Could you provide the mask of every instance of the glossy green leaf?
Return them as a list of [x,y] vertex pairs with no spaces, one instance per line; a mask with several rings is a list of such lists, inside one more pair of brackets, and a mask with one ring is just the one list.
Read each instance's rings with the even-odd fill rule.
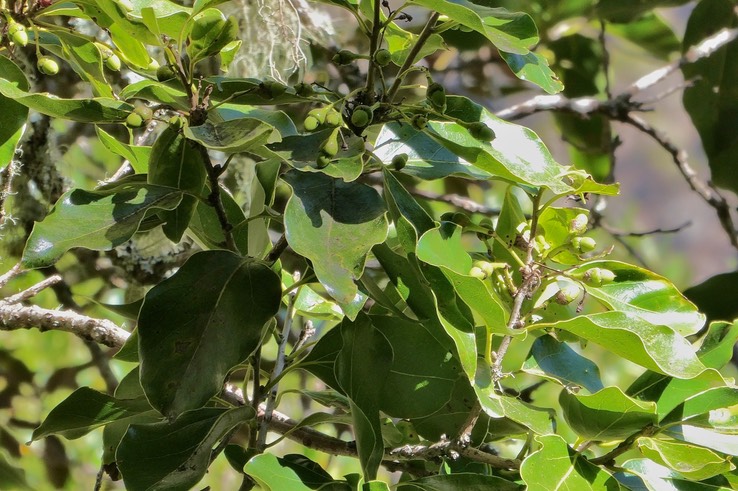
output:
[[206,166],[211,164],[205,161],[203,154],[198,146],[185,138],[174,126],[169,126],[159,135],[150,152],[148,179],[148,183],[180,189],[186,194],[176,209],[160,214],[166,222],[163,226],[164,234],[173,242],[179,242],[193,215],[197,202],[196,195],[201,194],[206,180]]
[[614,477],[605,470],[588,462],[582,455],[572,450],[560,436],[556,435],[535,436],[536,441],[541,447],[525,459],[520,469],[521,475],[529,491],[587,490],[592,491],[609,490],[619,490],[623,489]]
[[635,444],[644,456],[656,462],[677,472],[681,475],[691,480],[700,481],[735,469],[735,465],[725,458],[708,449],[678,441],[657,439],[645,437],[640,437]]
[[583,281],[587,293],[612,309],[636,315],[649,323],[667,326],[683,336],[694,334],[704,327],[705,316],[696,310],[698,309],[678,291],[669,280],[652,272],[636,266],[616,261],[602,260],[589,262],[570,271],[570,276],[579,277],[589,270],[595,267],[612,271],[616,276],[612,283],[594,287]]
[[[3,114],[3,123],[0,127],[0,168],[4,168],[11,160],[14,156],[16,147],[22,135],[28,115],[28,108],[24,105],[3,94],[0,93],[0,113]],[[4,56],[0,56],[0,73],[5,82],[12,85],[17,86],[19,90],[28,91],[28,83],[22,70],[10,60]]]
[[[734,420],[732,431],[728,431],[724,428],[713,429],[710,424],[700,424],[700,426],[684,425],[673,426],[665,430],[662,434],[669,436],[677,440],[718,451],[723,454],[738,456],[738,439],[736,435],[738,428]],[[738,412],[735,407],[732,408],[732,419],[735,420]],[[719,418],[712,418],[711,419],[716,420]]]
[[122,421],[152,410],[147,400],[143,396],[132,399],[120,399],[94,390],[88,387],[80,387],[52,410],[40,426],[34,430],[32,440],[38,440],[52,434],[58,434],[70,439],[78,438],[99,427],[114,421]]
[[512,12],[502,8],[490,8],[464,0],[456,0],[452,2],[440,2],[436,0],[416,0],[417,4],[446,15],[451,19],[483,35],[496,46],[499,50],[512,53],[525,54],[529,53],[529,48],[538,42],[538,35],[535,24],[530,16],[524,13]]
[[564,330],[595,343],[616,354],[635,363],[654,371],[675,377],[688,379],[696,376],[706,368],[697,358],[694,349],[689,342],[668,327],[650,324],[634,314],[625,312],[606,312],[581,316],[557,322],[535,324],[529,328],[549,327]]
[[107,149],[129,161],[134,170],[138,174],[144,174],[148,172],[148,165],[150,157],[151,147],[140,145],[129,145],[121,142],[97,125],[95,129],[100,140]]
[[521,485],[499,477],[472,473],[453,473],[455,474],[429,476],[409,481],[400,482],[396,489],[399,491],[454,491],[462,489],[473,491],[489,490],[506,491],[519,491],[523,488]]
[[[164,83],[146,79],[128,85],[119,93],[119,97],[123,100],[141,99],[164,104],[183,111],[188,111],[190,107],[189,101],[184,91],[171,85],[168,85]],[[176,81],[171,84],[177,84],[180,82]]]
[[273,109],[265,109],[253,106],[224,103],[210,111],[207,118],[215,123],[226,121],[230,121],[245,118],[255,119],[263,122],[275,128],[282,137],[298,135],[297,128],[292,120],[285,112]]
[[0,94],[41,113],[57,118],[86,123],[112,123],[124,121],[134,107],[124,102],[110,98],[90,98],[62,99],[47,93],[30,93],[20,88],[19,82],[6,79],[4,73],[0,78]]
[[365,185],[332,178],[319,173],[302,173],[293,170],[283,176],[294,191],[285,209],[285,226],[288,243],[295,251],[311,260],[317,276],[328,292],[337,302],[348,317],[355,318],[363,303],[363,299],[354,280],[361,278],[367,254],[373,245],[384,241],[388,227],[383,200],[375,190]]
[[[683,92],[683,104],[698,131],[710,166],[712,183],[734,191],[738,189],[738,180],[734,171],[733,164],[738,157],[738,127],[734,124],[738,113],[738,86],[735,82],[738,78],[738,43],[731,42],[708,57],[703,58],[692,64],[685,64],[682,69],[685,79],[693,81]],[[734,28],[738,26],[738,18],[734,13],[735,3],[730,0],[709,0],[698,4],[691,13],[683,40],[684,51],[723,28]]]
[[529,357],[522,368],[525,372],[554,379],[565,385],[571,384],[583,387],[591,393],[596,392],[603,388],[599,368],[595,363],[576,352],[565,343],[559,342],[553,336],[545,335],[536,339],[532,345]]
[[700,341],[698,351],[698,356],[705,366],[716,369],[721,369],[733,358],[733,348],[738,340],[738,322],[729,323],[727,322],[712,322],[709,326],[707,331]]
[[368,316],[360,315],[354,323],[345,319],[340,326],[340,332],[343,344],[335,362],[336,378],[343,391],[349,398],[357,445],[357,451],[365,480],[375,479],[384,454],[384,449],[379,418],[379,411],[384,396],[384,388],[394,356],[391,344],[383,334],[373,326]]
[[[222,384],[229,370],[249,356],[259,344],[264,324],[278,312],[281,290],[279,277],[263,263],[250,258],[243,258],[229,251],[204,251],[194,255],[171,277],[158,284],[147,293],[141,310],[138,327],[141,362],[141,383],[151,404],[162,413],[171,417],[202,406],[213,396],[222,391]],[[197,296],[185,294],[197,289]]]
[[43,33],[39,36],[39,42],[43,47],[61,58],[71,66],[76,73],[92,87],[93,93],[96,97],[113,98],[113,91],[105,76],[101,52],[90,39],[65,29],[52,29],[49,34]]
[[218,9],[212,8],[207,8],[192,17],[191,29],[189,33],[189,42],[187,46],[187,52],[193,61],[198,61],[218,53],[228,44],[237,39],[239,32],[238,22],[236,18],[232,17],[226,18]]
[[181,191],[171,188],[146,184],[132,180],[110,189],[102,189],[94,191],[75,189],[64,194],[43,221],[36,224],[26,245],[23,256],[23,264],[30,268],[46,267],[52,264],[65,252],[74,247],[82,247],[94,250],[109,250],[127,241],[138,229],[145,215],[151,210],[172,210],[179,204],[182,198]]
[[538,136],[528,128],[501,120],[479,105],[464,97],[456,96],[448,96],[446,115],[468,122],[484,122],[495,134],[495,138],[490,142],[482,142],[473,137],[464,127],[457,123],[432,121],[428,125],[430,135],[449,150],[482,170],[500,178],[512,182],[546,187],[557,194],[566,194],[572,192],[573,188],[563,180],[566,168],[557,163]]
[[429,215],[403,186],[393,173],[385,168],[383,173],[385,196],[390,214],[400,241],[405,251],[409,253],[415,251],[418,238],[425,232],[435,227],[435,223]]
[[573,252],[564,246],[569,245],[572,235],[569,230],[571,222],[580,214],[589,215],[589,211],[581,208],[568,208],[548,207],[539,215],[538,224],[538,233],[544,236],[552,251],[557,251],[547,256],[558,263],[570,265],[579,264],[581,261]]
[[[132,10],[122,14],[136,23],[140,22],[143,23],[143,11],[150,7],[156,14],[157,24],[160,34],[164,34],[175,39],[179,38],[185,25],[193,11],[189,8],[169,0],[130,0],[133,6]],[[121,20],[117,15],[114,20],[121,24]],[[102,4],[109,3],[102,0]],[[130,32],[131,35],[135,35],[135,32]]]
[[442,222],[440,226],[427,231],[419,238],[417,249],[418,259],[429,264],[436,266],[443,267],[459,274],[468,274],[472,266],[472,262],[471,258],[464,248],[462,241],[462,228],[451,222]]
[[[408,57],[416,43],[418,36],[401,28],[395,22],[390,22],[385,32],[384,37],[388,49],[392,56],[392,63],[398,66],[402,65]],[[415,57],[415,61],[420,60],[446,47],[443,38],[438,34],[432,33],[423,44],[421,49]]]
[[407,124],[388,123],[383,126],[376,140],[374,153],[385,165],[390,165],[393,157],[404,152],[408,157],[407,163],[401,172],[426,180],[433,180],[451,176],[473,179],[491,179],[491,174],[475,167],[465,160],[444,147],[424,132],[418,130]]
[[693,490],[728,491],[733,487],[728,487],[704,483],[694,483],[681,476],[680,474],[649,459],[641,458],[627,460],[622,466],[625,471],[635,474],[642,479],[643,484],[648,491],[689,491]]
[[205,408],[187,412],[174,421],[143,425],[137,424],[131,425],[117,449],[116,459],[127,489],[136,490],[188,490],[204,476],[210,463],[212,448],[230,429],[255,417],[254,410],[249,405],[233,409]]
[[260,89],[261,80],[249,78],[241,78],[221,76],[212,76],[204,79],[202,84],[212,85],[214,90],[211,95],[211,100],[220,101],[227,99],[231,104],[246,105],[262,105],[285,104],[305,101],[305,99],[296,95],[293,88],[288,87],[284,93],[276,97],[272,97]]
[[[666,424],[681,421],[687,421],[697,416],[703,415],[711,411],[724,410],[732,406],[738,405],[738,388],[731,386],[725,387],[714,387],[695,394],[688,398],[667,415],[666,415],[661,423]],[[697,424],[691,422],[688,424]]]
[[243,152],[252,148],[263,145],[274,138],[280,137],[273,127],[258,119],[248,118],[242,118],[215,123],[208,121],[198,126],[187,126],[184,130],[185,136],[200,143],[210,149],[223,152],[227,154]]
[[[298,491],[308,491],[324,485],[330,485],[334,483],[331,477],[319,466],[305,457],[292,454],[280,458],[268,453],[253,456],[246,464],[243,469],[245,473],[254,479],[260,487],[267,491],[293,490]],[[305,461],[314,464],[308,466]]]
[[[536,434],[542,435],[555,433],[553,424],[555,413],[550,409],[542,408],[522,401],[515,397],[499,394],[489,380],[484,380],[483,387],[478,378],[474,388],[483,411],[492,418],[497,419],[505,418],[526,427]],[[484,370],[490,370],[486,366]]]
[[546,58],[539,54],[531,52],[525,54],[509,53],[502,51],[500,53],[502,58],[517,77],[522,80],[531,82],[542,88],[549,94],[555,94],[564,90],[564,85],[558,77],[550,67]]
[[566,420],[569,425],[581,438],[606,441],[617,440],[622,440],[650,425],[655,425],[657,421],[657,408],[655,403],[641,401],[628,397],[618,387],[610,386],[589,395],[572,394],[565,388],[560,394],[559,401]]

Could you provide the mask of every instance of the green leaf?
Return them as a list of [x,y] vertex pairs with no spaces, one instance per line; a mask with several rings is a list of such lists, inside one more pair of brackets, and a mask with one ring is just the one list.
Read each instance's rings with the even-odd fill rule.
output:
[[127,489],[136,490],[187,490],[199,482],[206,472],[210,462],[212,448],[230,429],[255,417],[254,409],[249,406],[243,406],[235,409],[205,408],[187,412],[174,421],[143,425],[137,424],[131,425],[117,449],[116,459]]
[[451,222],[442,222],[440,225],[424,233],[419,239],[417,249],[418,259],[432,265],[442,267],[460,274],[468,274],[472,266],[472,262],[471,258],[462,245],[462,228],[456,224]]
[[607,25],[607,32],[621,37],[631,42],[635,45],[647,51],[652,55],[666,61],[668,61],[670,55],[680,50],[681,45],[679,40],[670,26],[657,14],[653,12],[649,12],[635,20],[621,24],[611,24]]
[[725,458],[708,449],[702,447],[672,440],[664,440],[645,437],[641,437],[635,442],[638,448],[644,456],[656,462],[677,472],[681,475],[691,480],[700,481],[735,469],[735,465]]
[[603,260],[589,262],[569,272],[574,277],[580,277],[587,271],[595,267],[612,271],[615,275],[614,282],[595,287],[586,282],[582,282],[588,294],[600,301],[611,309],[635,315],[650,323],[667,326],[683,336],[695,334],[704,326],[705,316],[665,278],[652,272],[636,266],[616,261]]
[[297,129],[293,121],[285,112],[273,109],[266,109],[245,105],[240,105],[224,103],[209,112],[208,119],[216,123],[224,121],[229,121],[247,118],[259,120],[275,128],[282,137],[293,136],[298,134]]
[[284,93],[276,97],[271,97],[260,88],[261,80],[249,78],[241,78],[221,76],[214,76],[203,79],[203,85],[212,85],[214,89],[211,95],[211,100],[220,101],[228,99],[228,103],[242,105],[263,105],[286,104],[300,102],[305,102],[305,99],[296,95],[293,88],[288,87]]
[[715,275],[703,282],[684,291],[684,295],[696,305],[700,311],[704,313],[710,321],[721,320],[730,321],[738,317],[738,304],[732,302],[732,292],[738,289],[738,271]]
[[99,427],[114,421],[122,421],[152,410],[144,396],[133,399],[119,399],[94,390],[88,387],[80,387],[52,410],[40,426],[34,430],[32,437],[33,442],[52,434],[58,434],[70,439],[76,439]]
[[114,97],[112,89],[105,76],[102,56],[99,49],[88,38],[60,28],[61,29],[51,29],[48,33],[42,31],[38,42],[47,50],[65,60],[82,79],[89,83],[95,96],[110,98]]
[[129,161],[134,170],[138,174],[144,174],[148,172],[148,165],[150,157],[151,147],[139,145],[129,145],[121,142],[98,126],[94,127],[100,140],[107,149]]
[[163,226],[164,234],[173,242],[178,243],[187,228],[194,213],[197,202],[196,195],[201,194],[206,180],[206,166],[211,162],[205,162],[203,154],[198,146],[185,138],[179,131],[172,126],[168,126],[159,136],[152,147],[148,166],[149,170],[147,181],[151,184],[171,187],[183,191],[184,195],[178,207],[174,210],[159,214],[166,222]]
[[588,210],[580,208],[566,208],[548,207],[539,215],[538,222],[538,233],[543,235],[550,246],[552,250],[562,247],[557,252],[549,256],[549,258],[559,263],[569,265],[579,264],[581,261],[574,253],[567,248],[562,248],[570,243],[572,235],[569,230],[571,222],[580,214],[589,215]]
[[[255,480],[259,486],[268,491],[292,490],[299,491],[307,491],[335,483],[327,473],[315,463],[305,457],[293,454],[287,455],[282,459],[271,454],[266,453],[254,456],[245,465],[243,471]],[[308,463],[313,465],[305,465]]]
[[279,133],[271,126],[258,119],[248,118],[243,118],[214,123],[208,121],[198,126],[187,126],[184,130],[185,136],[200,143],[210,149],[223,152],[227,154],[238,153],[263,145],[275,137],[279,139]]
[[5,452],[0,451],[0,488],[10,490],[15,489],[30,490],[34,489],[28,485],[25,472],[22,468],[18,468],[14,466],[7,460]]
[[525,459],[520,469],[521,475],[529,491],[588,490],[593,491],[608,490],[618,490],[623,489],[615,478],[603,469],[590,463],[580,454],[571,449],[561,437],[557,435],[535,436],[536,441],[541,447]]
[[86,123],[112,123],[124,121],[133,109],[130,104],[111,98],[86,98],[62,99],[47,93],[29,93],[19,87],[19,82],[6,79],[4,73],[0,78],[0,94],[17,102],[29,108],[52,117]]
[[531,82],[542,88],[549,94],[555,94],[564,90],[564,85],[550,67],[546,58],[539,54],[531,52],[526,54],[508,53],[500,50],[500,55],[515,75],[522,80]]
[[[514,397],[498,394],[488,378],[482,381],[477,378],[474,389],[484,412],[493,419],[505,418],[526,427],[536,434],[541,435],[554,433],[553,421],[555,414],[551,409],[541,408],[522,401]],[[483,369],[489,371],[488,366]]]
[[581,316],[557,322],[534,324],[527,329],[546,327],[564,330],[595,343],[616,354],[635,363],[654,371],[675,377],[688,379],[696,376],[705,369],[697,357],[693,347],[683,338],[668,327],[650,324],[640,317],[628,312],[606,312]]
[[501,120],[479,105],[464,97],[456,96],[448,96],[446,115],[467,122],[484,122],[495,134],[495,138],[490,142],[483,142],[473,137],[466,128],[457,123],[432,121],[428,125],[430,135],[449,150],[478,168],[499,178],[515,183],[546,187],[556,194],[568,194],[575,190],[563,180],[567,169],[557,163],[538,136],[528,128]]
[[218,9],[212,8],[206,8],[197,14],[193,15],[189,35],[188,33],[189,42],[187,45],[187,52],[191,59],[195,62],[216,54],[222,50],[228,44],[237,39],[239,32],[238,21],[233,17],[226,18]]
[[[733,165],[738,156],[738,128],[735,124],[738,113],[738,86],[735,82],[738,78],[738,43],[731,42],[708,57],[703,58],[694,63],[681,66],[685,79],[693,81],[683,92],[683,104],[698,131],[710,166],[712,183],[734,191],[738,190],[738,181]],[[683,40],[683,51],[694,45],[723,28],[738,28],[738,18],[734,13],[735,3],[730,0],[710,0],[698,4],[691,13]]]
[[527,13],[511,12],[502,8],[490,8],[465,0],[457,0],[440,2],[436,0],[416,0],[417,4],[447,16],[451,19],[483,35],[501,51],[526,55],[529,51],[529,48],[538,42],[538,33],[532,18]]
[[567,389],[561,391],[559,399],[564,416],[567,422],[580,438],[604,441],[619,440],[624,439],[648,426],[655,425],[657,421],[657,408],[655,403],[640,401],[626,396],[618,387],[610,386],[590,395],[571,394]]
[[527,373],[555,379],[564,385],[574,384],[586,388],[591,394],[603,388],[598,366],[590,360],[582,356],[564,343],[557,341],[553,336],[545,335],[536,339],[531,348],[530,354],[522,369]]
[[[189,111],[190,106],[189,101],[184,91],[164,83],[151,80],[143,80],[127,85],[124,89],[120,91],[119,96],[122,100],[140,99],[164,104],[183,111]],[[179,84],[179,81],[175,81],[171,84]]]
[[[184,411],[201,407],[213,396],[222,391],[222,384],[229,370],[249,356],[259,344],[264,324],[277,313],[280,304],[281,288],[278,276],[263,263],[250,258],[242,258],[228,251],[204,251],[194,255],[171,277],[158,284],[147,293],[141,310],[138,327],[141,364],[141,383],[151,404],[168,417],[176,416]],[[198,295],[189,295],[195,288]]]
[[373,245],[384,241],[388,227],[383,200],[377,192],[367,185],[335,179],[320,173],[302,173],[293,170],[282,176],[294,191],[286,206],[284,216],[287,241],[295,252],[310,260],[318,278],[349,318],[355,318],[364,301],[354,281],[362,275],[367,254]]
[[734,387],[713,387],[689,397],[672,411],[664,417],[662,424],[667,424],[682,421],[686,421],[714,410],[723,410],[733,406],[738,405],[738,388]]
[[109,250],[127,241],[138,229],[143,219],[149,210],[171,210],[177,207],[182,198],[182,192],[176,189],[129,180],[111,189],[102,189],[91,191],[76,189],[69,191],[62,196],[43,221],[36,224],[27,242],[23,255],[23,264],[29,268],[37,268],[51,265],[65,252],[74,247],[82,247],[94,250]]
[[657,7],[665,7],[678,6],[687,3],[688,0],[652,0],[648,2],[644,2],[640,0],[600,0],[597,5],[595,11],[598,16],[610,21],[620,23],[629,23],[641,15]]
[[479,180],[485,180],[491,178],[491,174],[475,167],[430,137],[426,132],[420,131],[407,124],[394,123],[386,123],[381,129],[375,143],[374,155],[386,165],[390,165],[393,157],[404,152],[408,157],[407,163],[401,172],[426,180],[433,180],[451,176]]
[[[225,236],[215,209],[202,201],[197,200],[194,214],[189,223],[189,230],[193,239],[205,249],[227,249]],[[248,253],[249,225],[242,209],[232,196],[225,189],[221,188],[220,195],[228,222],[233,226],[232,233],[237,248],[244,255]]]
[[644,484],[649,491],[688,491],[692,490],[729,491],[732,487],[726,487],[704,483],[696,483],[683,477],[678,473],[649,459],[641,458],[626,461],[622,466],[625,471],[636,475],[642,479]]
[[[0,93],[0,112],[3,116],[3,123],[0,127],[0,169],[4,168],[11,161],[14,156],[16,147],[23,133],[28,115],[28,107],[15,101],[13,97],[8,97]],[[4,56],[0,56],[0,73],[7,83],[16,86],[23,91],[28,91],[28,83],[22,70],[10,60]]]
[[523,488],[521,485],[499,477],[472,473],[453,473],[455,474],[443,475],[429,476],[414,480],[401,482],[398,484],[397,491],[456,491],[462,489],[473,491],[482,490],[513,491],[519,491]]
[[362,314],[357,317],[355,322],[351,322],[346,319],[340,324],[340,331],[343,344],[335,362],[336,379],[344,393],[349,397],[357,444],[357,450],[365,480],[372,480],[376,478],[378,468],[383,458],[384,450],[379,417],[380,406],[385,395],[384,388],[394,357],[391,344],[383,334],[373,326],[370,319]]
[[393,174],[385,168],[383,173],[385,196],[390,214],[395,225],[398,237],[405,251],[409,253],[415,251],[418,238],[427,231],[435,227],[435,223],[430,216],[418,203]]
[[738,322],[712,322],[709,326],[707,331],[700,341],[698,351],[698,356],[705,366],[716,369],[721,369],[733,358],[733,349],[738,339]]

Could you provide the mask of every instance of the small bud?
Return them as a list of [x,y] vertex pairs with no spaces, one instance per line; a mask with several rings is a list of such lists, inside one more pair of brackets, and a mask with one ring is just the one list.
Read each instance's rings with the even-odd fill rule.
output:
[[468,128],[469,133],[476,139],[482,141],[488,142],[494,139],[496,135],[495,135],[494,131],[485,124],[481,122],[476,122],[469,125]]
[[481,280],[485,280],[488,276],[481,268],[475,266],[470,269],[468,275],[477,278]]
[[421,130],[422,130],[427,126],[428,120],[427,116],[424,114],[416,114],[412,119],[412,124],[416,129]]
[[585,213],[580,213],[573,218],[569,223],[568,232],[574,235],[580,235],[586,232],[588,223],[588,217]]
[[593,268],[584,273],[583,279],[588,285],[595,286],[600,286],[608,284],[613,282],[616,276],[611,270],[600,268]]
[[338,52],[333,56],[332,60],[334,64],[341,65],[347,65],[352,63],[358,56],[354,53],[348,50],[343,49]]
[[294,89],[297,95],[301,97],[309,97],[314,95],[314,90],[311,84],[300,83],[296,85],[295,84]]
[[305,130],[311,132],[316,130],[320,124],[320,122],[314,116],[310,115],[309,115],[305,118],[304,122],[304,126]]
[[568,284],[562,288],[558,291],[554,297],[554,301],[558,304],[563,305],[567,305],[575,300],[580,295],[582,290],[580,286],[575,284]]
[[360,105],[355,108],[351,115],[351,122],[355,127],[359,128],[363,128],[369,125],[373,118],[373,112],[371,107],[364,105]]
[[429,85],[426,92],[426,98],[431,104],[435,108],[444,111],[446,107],[446,95],[445,88],[441,84],[433,82]]
[[590,252],[596,248],[596,241],[590,237],[582,237],[576,236],[571,239],[571,244],[574,250],[579,253],[585,253]]
[[104,61],[106,67],[112,71],[119,71],[121,68],[121,61],[119,57],[115,54],[114,53]]
[[28,35],[25,26],[16,22],[11,22],[8,26],[8,30],[7,32],[12,42],[19,46],[24,47],[28,44]]
[[125,124],[130,128],[138,128],[143,126],[144,122],[143,118],[139,114],[132,112],[127,116]]
[[342,121],[340,113],[331,107],[327,112],[325,116],[325,124],[329,126],[336,127],[340,126]]
[[37,66],[38,70],[42,73],[46,75],[52,76],[57,74],[59,70],[59,66],[57,62],[52,58],[47,56],[43,56],[38,59]]

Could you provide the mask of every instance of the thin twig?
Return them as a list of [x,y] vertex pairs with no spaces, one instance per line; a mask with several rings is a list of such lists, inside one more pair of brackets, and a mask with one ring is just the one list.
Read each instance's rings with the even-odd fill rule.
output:
[[236,252],[237,250],[232,232],[233,227],[229,221],[222,201],[219,180],[220,172],[213,164],[208,152],[207,148],[200,144],[196,144],[198,150],[201,154],[210,185],[210,193],[208,196],[208,204],[213,207],[215,211],[225,238],[225,245],[227,249]]
[[35,296],[43,290],[56,284],[62,281],[62,277],[58,275],[53,275],[32,286],[27,289],[16,294],[2,299],[3,302],[10,303],[18,303],[29,299]]
[[266,263],[272,264],[278,260],[281,255],[287,248],[289,244],[288,243],[285,234],[282,234],[277,241],[271,250],[267,255],[265,259]]
[[415,63],[415,59],[430,35],[432,34],[434,25],[440,16],[440,13],[434,12],[429,18],[415,42],[402,66],[398,72],[398,74],[389,90],[387,92],[387,101],[392,102],[400,88],[406,74],[407,70],[411,68]]
[[609,226],[603,222],[597,224],[611,235],[619,237],[642,237],[660,234],[671,234],[679,232],[692,225],[692,221],[690,220],[679,226],[671,228],[659,228],[638,232],[628,232],[619,230]]
[[17,263],[8,271],[0,276],[0,288],[4,287],[7,283],[24,272],[21,263]]

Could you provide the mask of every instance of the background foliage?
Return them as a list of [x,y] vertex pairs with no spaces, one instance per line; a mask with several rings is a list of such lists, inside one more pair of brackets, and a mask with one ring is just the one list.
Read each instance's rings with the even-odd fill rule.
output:
[[[292,2],[265,2],[255,14],[244,2],[194,1],[0,1],[0,137],[2,257],[0,332],[0,488],[30,489],[90,487],[137,489],[364,489],[734,489],[738,399],[730,361],[736,340],[735,273],[720,274],[681,293],[670,279],[644,266],[644,249],[632,237],[681,232],[677,229],[619,231],[608,205],[618,201],[617,166],[621,137],[653,142],[683,180],[712,213],[694,218],[721,231],[708,239],[738,248],[732,209],[738,102],[737,4],[730,0],[641,2],[599,0],[496,2],[421,0],[406,3],[332,0],[312,7]],[[672,133],[642,113],[659,109],[675,91],[699,136],[711,177],[701,177]],[[610,58],[633,49],[660,69],[633,74],[628,83]],[[548,113],[543,139],[517,119]],[[663,16],[678,6],[688,19],[683,36]],[[319,20],[326,13],[347,29],[337,34]]]

